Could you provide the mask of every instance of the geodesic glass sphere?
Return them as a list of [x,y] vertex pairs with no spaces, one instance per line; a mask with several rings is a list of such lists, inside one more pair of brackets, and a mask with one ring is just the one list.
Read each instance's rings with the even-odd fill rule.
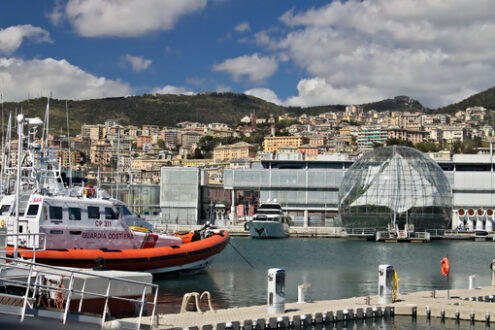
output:
[[452,216],[452,191],[448,180],[443,171],[437,163],[417,149],[401,146],[388,146],[375,149],[365,154],[351,166],[345,175],[339,191],[339,212],[343,227],[362,227],[387,228],[388,224],[394,222],[402,229],[406,223],[414,225],[414,231],[421,231],[425,229],[434,229],[449,228]]

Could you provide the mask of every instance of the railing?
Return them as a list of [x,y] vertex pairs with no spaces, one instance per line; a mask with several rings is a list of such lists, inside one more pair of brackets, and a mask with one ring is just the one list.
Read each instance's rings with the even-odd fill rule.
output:
[[[2,238],[5,237],[5,243],[7,243],[7,238],[15,238],[16,236],[19,243],[18,248],[23,249],[17,252],[26,252],[32,249],[33,257],[33,263],[36,259],[36,251],[45,251],[47,242],[45,233],[22,233],[20,234],[0,234],[0,242],[3,242]],[[7,245],[0,244],[0,253],[4,253],[8,252],[6,246]],[[19,237],[26,237],[26,239],[19,242]],[[38,239],[38,242],[35,243],[35,237],[39,237],[43,239]],[[38,247],[41,240],[43,242],[41,248]],[[28,246],[31,245],[31,247]]]
[[374,237],[376,234],[376,229],[374,228],[345,228],[345,230],[348,236],[363,237]]
[[[55,297],[55,304],[60,303],[58,307],[63,310],[62,320],[64,325],[68,317],[70,304],[71,300],[80,299],[78,308],[78,312],[81,312],[84,299],[93,298],[100,298],[104,299],[104,305],[101,317],[101,327],[103,328],[108,311],[108,304],[110,299],[130,302],[140,307],[138,321],[135,329],[140,329],[143,315],[146,306],[151,305],[152,309],[150,327],[153,327],[158,293],[158,285],[128,279],[114,278],[93,272],[91,273],[64,268],[46,265],[23,260],[0,256],[0,259],[7,263],[0,265],[0,281],[3,285],[7,284],[19,288],[25,288],[25,293],[22,299],[22,306],[20,310],[21,322],[24,320],[28,306],[33,309],[35,301],[44,293],[52,293]],[[142,292],[140,298],[127,298],[110,294],[112,284],[117,282],[124,283],[128,286],[142,286]],[[101,281],[108,281],[105,293],[87,291],[86,286],[87,276],[97,277]],[[51,277],[60,278],[57,286],[49,285],[45,284],[46,276]],[[82,289],[77,289],[74,287],[76,280],[83,280]],[[147,294],[154,291],[154,297],[153,302],[148,302],[146,298]],[[9,278],[8,273],[9,269],[17,270],[16,275]],[[27,280],[19,280],[19,273],[27,276]],[[51,313],[52,317],[60,318],[60,313]],[[65,288],[64,278],[68,279],[68,286]],[[85,279],[78,278],[74,275],[81,275]]]
[[377,241],[382,240],[392,239],[396,240],[405,239],[413,239],[426,240],[430,240],[430,233],[428,232],[408,232],[407,235],[401,236],[394,232],[384,231],[378,231],[380,232],[376,232],[376,239]]

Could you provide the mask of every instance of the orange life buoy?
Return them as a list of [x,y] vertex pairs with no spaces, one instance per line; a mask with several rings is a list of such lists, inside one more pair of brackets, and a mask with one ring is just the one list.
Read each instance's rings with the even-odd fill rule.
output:
[[94,195],[95,191],[94,187],[92,186],[94,185],[87,185],[84,190],[84,194],[88,197],[92,197]]
[[449,276],[450,268],[450,266],[449,261],[447,257],[444,257],[441,261],[441,271],[443,276]]

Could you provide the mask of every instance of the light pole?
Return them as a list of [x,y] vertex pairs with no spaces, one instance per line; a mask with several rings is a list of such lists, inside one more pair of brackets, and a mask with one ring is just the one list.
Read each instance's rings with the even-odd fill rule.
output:
[[20,190],[20,186],[22,166],[22,155],[24,132],[24,123],[28,123],[28,125],[38,126],[42,124],[41,119],[37,117],[33,118],[25,118],[23,114],[19,114],[16,118],[18,123],[17,134],[18,132],[18,144],[17,167],[17,173],[15,203],[15,213],[14,228],[13,232],[14,236],[14,252],[13,257],[17,259],[18,249],[18,243],[19,223],[19,208]]

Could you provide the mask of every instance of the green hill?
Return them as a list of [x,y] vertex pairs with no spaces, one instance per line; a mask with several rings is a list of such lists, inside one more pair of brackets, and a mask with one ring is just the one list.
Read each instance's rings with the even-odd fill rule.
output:
[[[324,112],[333,111],[344,111],[345,105],[334,105],[310,107],[306,108],[280,106],[255,97],[243,94],[207,92],[191,96],[181,95],[148,95],[112,98],[72,101],[67,101],[71,131],[72,136],[80,133],[80,129],[83,124],[92,124],[103,123],[109,119],[114,119],[125,125],[133,125],[154,124],[162,126],[174,126],[181,121],[192,121],[205,123],[216,122],[221,122],[232,124],[238,123],[241,118],[254,112],[258,118],[267,118],[271,113],[275,116],[287,113],[291,116],[298,116],[304,113],[308,115],[317,115]],[[398,96],[394,98],[361,105],[366,110],[423,111],[427,110],[419,102],[406,96]],[[25,100],[21,102],[9,102],[4,104],[5,112],[5,121],[9,111],[16,112],[21,111],[27,116],[44,118],[46,103],[46,98]],[[489,108],[495,108],[495,87],[494,87],[460,102],[437,110],[441,112],[454,112],[470,106],[483,106]],[[50,104],[50,123],[51,131],[58,135],[61,128],[65,132],[66,124],[65,100],[51,99]]]
[[488,109],[495,109],[495,86],[484,91],[471,96],[465,99],[460,102],[437,109],[439,112],[446,113],[454,113],[458,111],[464,111],[466,108],[476,106],[482,106]]
[[[74,101],[67,101],[71,131],[71,135],[79,134],[81,125],[103,123],[109,119],[114,119],[125,125],[133,125],[154,124],[164,126],[173,126],[182,121],[192,121],[205,123],[216,122],[223,122],[232,124],[237,122],[246,115],[255,112],[257,117],[266,117],[270,114],[278,115],[285,113],[288,109],[265,101],[258,98],[242,94],[224,93],[205,93],[200,95],[189,96],[179,95],[149,95]],[[12,111],[22,111],[28,117],[38,116],[43,119],[46,106],[46,98],[28,100],[17,103],[5,103],[5,112]],[[65,100],[50,99],[50,127],[53,132],[59,132],[61,127],[65,132],[66,124]],[[290,112],[295,114],[302,113],[301,108],[291,108]]]

